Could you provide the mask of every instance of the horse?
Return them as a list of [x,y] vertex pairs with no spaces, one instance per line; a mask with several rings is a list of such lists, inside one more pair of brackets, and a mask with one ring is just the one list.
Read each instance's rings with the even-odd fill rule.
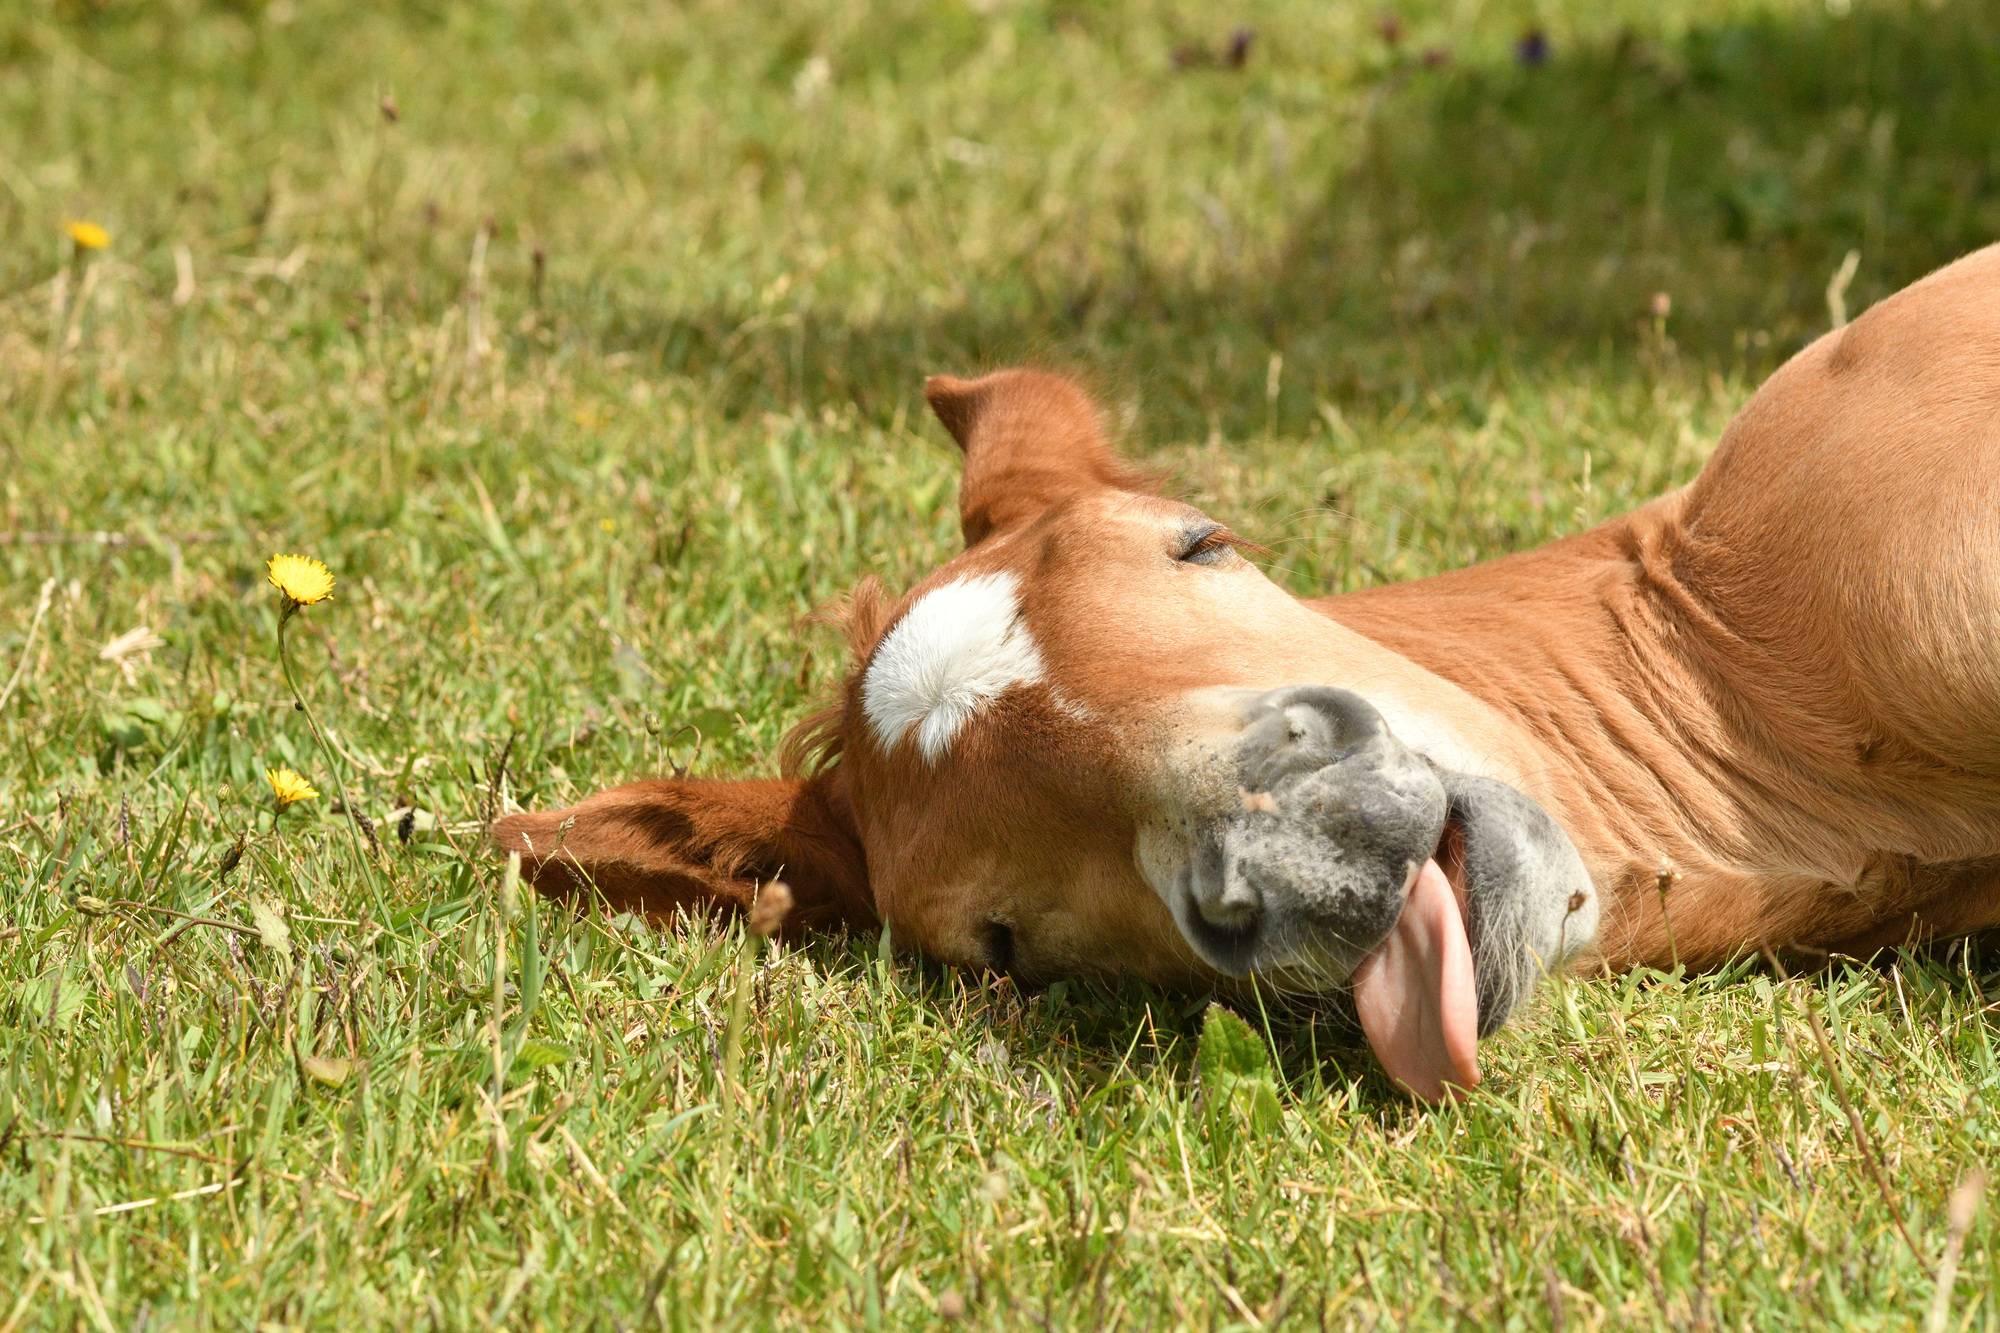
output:
[[926,399],[964,455],[959,507],[964,549],[899,597],[864,583],[843,609],[853,661],[835,700],[787,739],[781,778],[660,778],[607,789],[568,809],[508,814],[491,833],[544,891],[589,893],[657,917],[749,909],[780,880],[792,898],[784,933],[887,924],[896,942],[939,961],[1037,980],[1130,976],[1177,988],[1267,987],[1308,1001],[1345,995],[1388,1076],[1420,1099],[1451,1097],[1479,1083],[1478,1046],[1556,969],[1719,964],[1746,951],[1849,953],[1973,932],[2000,922],[2000,245],[1939,270],[1797,352],[1739,410],[1693,482],[1583,533],[1432,578],[1301,599],[1267,579],[1247,542],[1209,514],[1164,494],[1112,448],[1101,410],[1072,379],[1032,368],[927,380]]

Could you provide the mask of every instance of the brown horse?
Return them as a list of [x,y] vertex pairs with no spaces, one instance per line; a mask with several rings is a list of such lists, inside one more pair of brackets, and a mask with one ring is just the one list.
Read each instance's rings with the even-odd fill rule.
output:
[[547,889],[586,885],[649,913],[750,906],[761,885],[782,877],[797,902],[789,928],[879,922],[933,958],[1041,979],[1089,972],[1208,987],[1255,975],[1296,994],[1352,990],[1365,1033],[1391,1076],[1424,1098],[1477,1082],[1476,1046],[1553,966],[1667,962],[1714,963],[1746,949],[1860,950],[2000,923],[2000,246],[1933,274],[1793,357],[1743,409],[1694,483],[1577,537],[1432,579],[1301,601],[1269,582],[1215,519],[1155,492],[1112,454],[1093,403],[1066,379],[1025,370],[927,383],[927,399],[963,450],[963,552],[894,602],[864,586],[847,609],[855,663],[836,706],[800,728],[782,780],[642,782],[605,791],[568,810],[507,816],[493,832]]

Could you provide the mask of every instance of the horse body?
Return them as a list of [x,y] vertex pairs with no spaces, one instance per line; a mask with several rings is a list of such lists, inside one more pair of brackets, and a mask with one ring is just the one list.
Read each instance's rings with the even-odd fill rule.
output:
[[1716,963],[1750,946],[1840,951],[2000,924],[2000,247],[1981,252],[1905,290],[1798,353],[1743,409],[1694,483],[1574,538],[1431,579],[1323,599],[1312,605],[1484,700],[1531,735],[1546,770],[1523,779],[1556,808],[1609,901],[1598,953],[1611,964]]

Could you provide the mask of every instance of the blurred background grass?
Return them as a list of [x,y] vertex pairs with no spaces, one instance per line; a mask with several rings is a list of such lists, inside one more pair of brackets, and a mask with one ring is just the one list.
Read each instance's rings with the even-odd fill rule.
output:
[[[1171,468],[1180,490],[1273,547],[1272,574],[1303,592],[1418,575],[1567,533],[1688,477],[1757,379],[1829,323],[2000,233],[2000,8],[1947,0],[1020,4],[585,5],[29,0],[0,11],[0,1097],[0,1215],[37,1216],[0,1308],[39,1321],[434,1319],[909,1323],[952,1310],[1011,1324],[1089,1295],[1101,1320],[1772,1323],[1915,1319],[1931,1308],[1949,1188],[1995,1139],[1981,960],[1962,952],[1789,984],[1583,982],[1492,1047],[1492,1092],[1464,1111],[1414,1112],[1321,1030],[1280,1034],[1285,1130],[1253,1152],[1216,1136],[1187,1055],[1187,1002],[1142,994],[1034,996],[876,961],[874,940],[830,944],[761,969],[745,1043],[755,1143],[723,1159],[714,1056],[744,966],[726,932],[663,938],[502,909],[476,827],[498,797],[544,802],[676,764],[750,770],[842,665],[798,618],[867,572],[906,582],[952,551],[953,453],[922,413],[921,377],[1035,358],[1088,373],[1135,451]],[[296,547],[332,563],[340,592],[305,620],[299,646],[364,810],[412,840],[390,840],[396,929],[372,923],[322,807],[270,834],[261,771],[287,761],[332,789],[275,673],[263,556]],[[1793,1045],[1804,1006],[1829,1016],[1903,1198],[1883,1202],[1825,1073]],[[460,1056],[507,1022],[558,1052],[481,1111]],[[258,895],[292,914],[288,953],[204,928],[162,948],[160,906],[248,921]],[[570,989],[481,1000],[527,949],[548,951]],[[93,1210],[214,1182],[218,1161],[256,1189],[93,1218]],[[1982,1222],[1952,1317],[1987,1318],[1993,1278]],[[333,1050],[359,1072],[329,1087],[300,1061]],[[69,219],[105,226],[110,246],[79,253]],[[254,828],[244,871],[221,878],[223,852]]]

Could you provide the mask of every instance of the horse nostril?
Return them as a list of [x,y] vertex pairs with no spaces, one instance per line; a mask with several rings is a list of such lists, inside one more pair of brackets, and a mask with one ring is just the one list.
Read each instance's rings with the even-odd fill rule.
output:
[[1271,690],[1257,697],[1252,706],[1254,711],[1281,714],[1288,739],[1295,741],[1311,740],[1321,744],[1352,744],[1368,739],[1386,727],[1379,712],[1361,696],[1349,690],[1324,686],[1294,686]]
[[1194,896],[1197,909],[1204,922],[1218,929],[1238,933],[1247,931],[1254,927],[1263,913],[1262,895],[1239,875],[1230,874],[1223,877],[1220,884],[1199,887]]
[[1256,877],[1243,873],[1247,868],[1240,859],[1243,829],[1240,825],[1196,842],[1191,859],[1182,865],[1168,903],[1183,936],[1205,963],[1230,976],[1245,976],[1251,971],[1263,942],[1272,907]]
[[1247,790],[1270,790],[1287,779],[1343,761],[1382,744],[1387,732],[1379,713],[1357,694],[1332,687],[1296,686],[1266,692],[1251,704],[1239,745],[1242,784]]

